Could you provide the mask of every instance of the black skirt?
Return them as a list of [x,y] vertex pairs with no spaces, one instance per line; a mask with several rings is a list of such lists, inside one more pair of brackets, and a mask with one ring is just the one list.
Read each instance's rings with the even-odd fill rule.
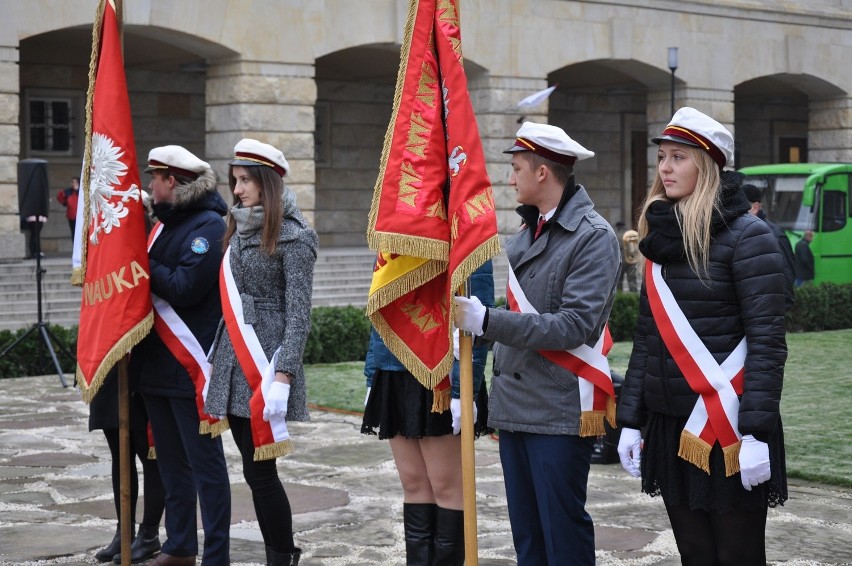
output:
[[[361,430],[362,434],[378,434],[380,439],[389,439],[398,435],[412,439],[441,436],[452,433],[452,415],[449,409],[441,413],[432,413],[433,391],[422,386],[413,375],[406,371],[389,371],[379,370],[374,377],[364,413]],[[494,430],[487,427],[488,407],[488,398],[484,383],[476,395],[477,417],[474,428],[475,435],[488,434]]]
[[771,475],[769,480],[747,491],[742,485],[739,472],[726,478],[723,452],[718,442],[713,446],[710,456],[710,475],[678,456],[680,437],[687,420],[651,412],[645,436],[641,462],[642,491],[653,496],[661,495],[667,506],[687,506],[691,509],[717,513],[740,511],[753,511],[782,504],[788,499],[783,432],[780,420],[776,432],[768,439]]
[[[119,429],[118,402],[118,380],[117,369],[113,368],[106,377],[101,387],[89,405],[89,431],[100,429]],[[133,430],[145,430],[149,421],[141,394],[132,390],[129,395],[130,418],[129,428]]]

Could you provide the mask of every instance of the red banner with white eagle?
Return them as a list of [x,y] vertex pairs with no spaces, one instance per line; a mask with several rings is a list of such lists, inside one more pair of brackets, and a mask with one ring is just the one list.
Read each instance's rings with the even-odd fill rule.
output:
[[370,247],[379,252],[366,312],[388,347],[426,388],[436,388],[448,374],[453,362],[452,339],[452,295],[480,265],[500,252],[493,195],[463,65],[458,0],[410,0],[393,111],[383,147],[381,166],[370,213],[367,236]]
[[82,178],[83,208],[81,234],[81,264],[72,281],[83,286],[77,349],[77,381],[85,400],[91,402],[111,367],[149,332],[153,323],[148,257],[146,247],[145,209],[142,198],[118,22],[113,0],[104,1],[94,28],[93,63],[87,105],[87,145]]

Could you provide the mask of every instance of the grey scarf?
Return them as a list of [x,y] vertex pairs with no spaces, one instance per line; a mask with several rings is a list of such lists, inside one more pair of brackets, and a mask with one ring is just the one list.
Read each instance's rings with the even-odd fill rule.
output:
[[264,211],[262,206],[258,205],[246,208],[242,204],[238,204],[231,207],[230,212],[236,223],[237,233],[241,240],[247,239],[258,232],[262,228],[264,220]]

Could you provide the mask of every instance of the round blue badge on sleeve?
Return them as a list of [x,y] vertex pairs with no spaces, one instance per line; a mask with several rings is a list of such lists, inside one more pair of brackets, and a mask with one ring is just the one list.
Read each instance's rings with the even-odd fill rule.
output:
[[205,254],[209,249],[209,243],[207,239],[203,237],[197,237],[192,240],[190,247],[193,252],[197,254]]

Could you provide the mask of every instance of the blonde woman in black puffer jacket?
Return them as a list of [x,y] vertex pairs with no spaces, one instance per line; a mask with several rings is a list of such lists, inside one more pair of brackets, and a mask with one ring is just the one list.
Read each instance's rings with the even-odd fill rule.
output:
[[787,498],[783,435],[779,407],[786,356],[783,257],[771,232],[764,222],[747,214],[750,206],[740,187],[740,175],[722,169],[732,164],[733,138],[721,124],[692,108],[681,108],[658,139],[658,175],[645,202],[640,223],[640,250],[646,259],[636,336],[618,407],[618,422],[623,429],[618,451],[625,470],[642,478],[642,490],[653,496],[662,495],[671,523],[683,564],[764,566],[767,507],[783,503]]

